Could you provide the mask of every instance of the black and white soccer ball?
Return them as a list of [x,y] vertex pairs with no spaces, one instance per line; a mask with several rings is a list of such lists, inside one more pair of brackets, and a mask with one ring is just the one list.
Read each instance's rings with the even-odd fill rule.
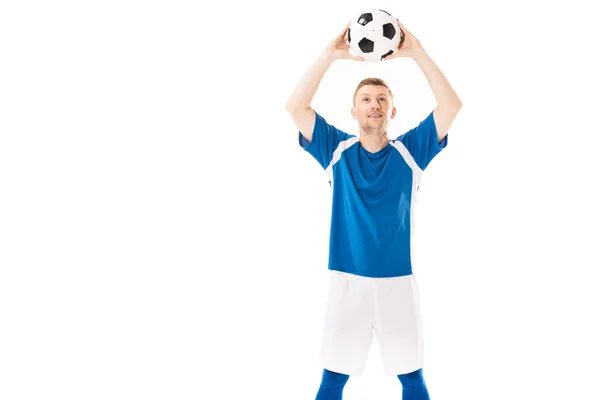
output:
[[402,32],[395,18],[389,13],[383,10],[377,9],[370,9],[362,12],[351,22],[348,33],[349,45],[353,52],[367,61],[380,61],[385,57],[395,52],[400,44],[402,39]]

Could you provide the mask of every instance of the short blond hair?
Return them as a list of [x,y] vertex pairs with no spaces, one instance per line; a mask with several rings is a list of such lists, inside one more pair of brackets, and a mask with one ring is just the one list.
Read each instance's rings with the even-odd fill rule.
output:
[[388,91],[390,95],[390,96],[393,100],[393,95],[387,83],[381,79],[379,78],[366,78],[359,82],[359,83],[354,93],[353,100],[353,104],[354,104],[356,96],[358,92],[363,86],[370,85],[377,86],[381,86],[385,87]]

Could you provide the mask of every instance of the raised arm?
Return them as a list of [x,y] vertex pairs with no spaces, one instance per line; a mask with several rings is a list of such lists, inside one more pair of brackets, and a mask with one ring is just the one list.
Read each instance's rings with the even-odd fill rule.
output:
[[316,60],[310,67],[298,84],[288,100],[286,107],[291,116],[302,135],[309,141],[311,141],[316,116],[314,111],[311,107],[311,103],[314,96],[324,75],[332,63],[337,59],[351,59],[361,61],[365,61],[361,58],[350,54],[347,33],[350,23],[349,21],[345,28],[332,40],[329,43]]
[[414,59],[424,74],[431,88],[437,102],[437,106],[434,110],[433,115],[438,135],[438,141],[441,142],[446,135],[453,121],[462,107],[462,103],[446,78],[438,67],[425,51],[417,38],[413,35],[397,20],[398,23],[404,35],[404,39],[398,51],[387,57],[383,60],[387,60],[399,57],[410,57]]

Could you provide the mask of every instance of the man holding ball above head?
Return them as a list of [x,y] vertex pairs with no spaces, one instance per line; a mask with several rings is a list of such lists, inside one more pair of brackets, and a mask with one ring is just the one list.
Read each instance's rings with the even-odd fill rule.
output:
[[299,131],[299,143],[326,171],[332,191],[332,210],[329,255],[330,284],[324,322],[320,360],[324,369],[316,400],[339,400],[350,375],[361,376],[364,370],[374,334],[380,346],[385,375],[397,375],[402,385],[402,400],[424,400],[429,398],[422,371],[423,355],[419,296],[411,262],[411,240],[414,227],[414,205],[421,175],[429,163],[447,144],[447,132],[462,106],[461,102],[452,87],[415,37],[396,20],[404,38],[398,50],[382,59],[387,60],[399,57],[410,57],[417,63],[426,77],[438,105],[416,127],[400,135],[388,136],[388,123],[396,114],[391,90],[382,79],[372,78],[363,79],[356,88],[351,115],[358,123],[358,136],[344,132],[333,126],[311,108],[312,99],[325,73],[335,60],[346,59],[361,61],[365,60],[349,52],[348,33],[349,23],[338,36],[331,40],[295,88],[286,107]]

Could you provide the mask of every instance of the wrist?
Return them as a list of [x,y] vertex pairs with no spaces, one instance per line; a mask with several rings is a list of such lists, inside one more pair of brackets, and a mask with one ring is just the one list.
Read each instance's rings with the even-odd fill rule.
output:
[[424,61],[426,61],[429,56],[423,48],[418,49],[413,52],[412,57],[417,63]]
[[326,48],[320,54],[318,58],[318,61],[324,62],[331,63],[337,59],[335,55],[335,52],[331,50]]

